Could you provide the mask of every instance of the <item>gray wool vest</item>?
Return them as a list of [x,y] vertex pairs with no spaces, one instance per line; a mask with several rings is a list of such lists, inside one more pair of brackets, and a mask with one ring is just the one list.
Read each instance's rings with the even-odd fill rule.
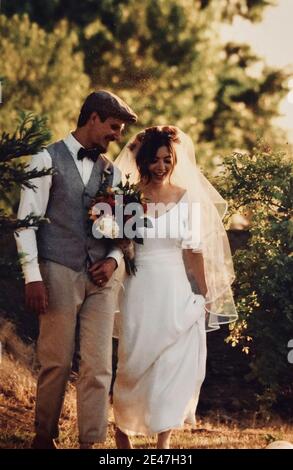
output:
[[51,223],[42,223],[36,233],[39,257],[56,262],[77,271],[85,270],[88,260],[92,263],[105,257],[113,245],[111,240],[102,239],[98,240],[93,237],[89,220],[88,211],[92,200],[101,184],[104,171],[107,167],[107,179],[110,187],[113,182],[113,164],[101,155],[95,163],[89,181],[85,186],[70,152],[62,140],[46,147],[52,159],[52,167],[56,170],[53,175],[48,204],[45,216]]

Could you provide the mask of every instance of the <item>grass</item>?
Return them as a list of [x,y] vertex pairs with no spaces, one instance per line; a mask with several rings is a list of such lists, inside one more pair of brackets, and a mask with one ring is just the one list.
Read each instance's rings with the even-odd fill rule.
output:
[[[14,337],[13,330],[6,326],[0,330],[0,340],[6,351],[0,364],[0,448],[29,448],[33,435],[34,406],[35,402],[36,382],[33,348],[25,345],[18,339]],[[236,419],[216,409],[212,415],[199,419],[196,428],[187,427],[174,432],[171,441],[171,447],[178,449],[244,449],[263,448],[273,440],[284,440],[293,442],[293,425],[286,423],[275,417],[268,422],[261,422],[256,420],[255,416],[243,419]],[[78,448],[76,418],[75,389],[74,380],[68,386],[66,397],[60,422],[60,431],[59,446],[63,448]],[[111,449],[115,448],[113,415],[110,411],[107,439],[105,443],[96,445],[96,448]],[[155,438],[138,437],[131,439],[135,448],[155,448]]]

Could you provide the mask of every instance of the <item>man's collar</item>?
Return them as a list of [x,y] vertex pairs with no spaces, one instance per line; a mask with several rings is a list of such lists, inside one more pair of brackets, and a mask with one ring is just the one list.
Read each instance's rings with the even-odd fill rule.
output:
[[81,143],[73,136],[72,132],[70,132],[64,140],[65,143],[72,154],[76,157],[79,150],[79,149],[83,147]]

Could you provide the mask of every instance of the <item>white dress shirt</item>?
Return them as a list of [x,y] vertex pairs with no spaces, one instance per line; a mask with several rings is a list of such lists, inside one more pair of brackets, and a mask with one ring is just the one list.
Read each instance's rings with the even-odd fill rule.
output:
[[[48,175],[33,179],[30,182],[36,187],[35,190],[27,188],[22,189],[18,214],[18,219],[23,219],[31,213],[37,216],[44,217],[46,212],[48,203],[50,190],[52,183],[52,175]],[[17,247],[19,254],[26,255],[21,258],[22,267],[26,284],[30,282],[41,281],[42,279],[38,262],[38,254],[36,236],[37,227],[32,227],[19,230],[15,236]],[[77,153],[82,146],[74,137],[71,133],[63,140],[70,152],[80,174],[84,184],[87,185],[93,168],[94,162],[87,158],[80,160],[77,159]],[[35,168],[39,171],[52,167],[52,160],[48,151],[45,149],[32,157],[28,170],[29,171]],[[119,248],[114,248],[107,256],[115,259],[118,265],[122,259],[123,255]],[[114,165],[113,186],[117,185],[120,180],[120,175]]]

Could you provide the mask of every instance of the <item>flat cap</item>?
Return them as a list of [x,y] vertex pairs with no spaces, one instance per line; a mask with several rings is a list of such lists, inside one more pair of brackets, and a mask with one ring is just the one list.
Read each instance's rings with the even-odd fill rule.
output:
[[108,91],[103,90],[99,90],[88,95],[81,109],[81,115],[93,112],[101,113],[103,115],[107,117],[113,117],[121,120],[125,122],[137,122],[137,116],[129,106],[120,98],[116,95]]

